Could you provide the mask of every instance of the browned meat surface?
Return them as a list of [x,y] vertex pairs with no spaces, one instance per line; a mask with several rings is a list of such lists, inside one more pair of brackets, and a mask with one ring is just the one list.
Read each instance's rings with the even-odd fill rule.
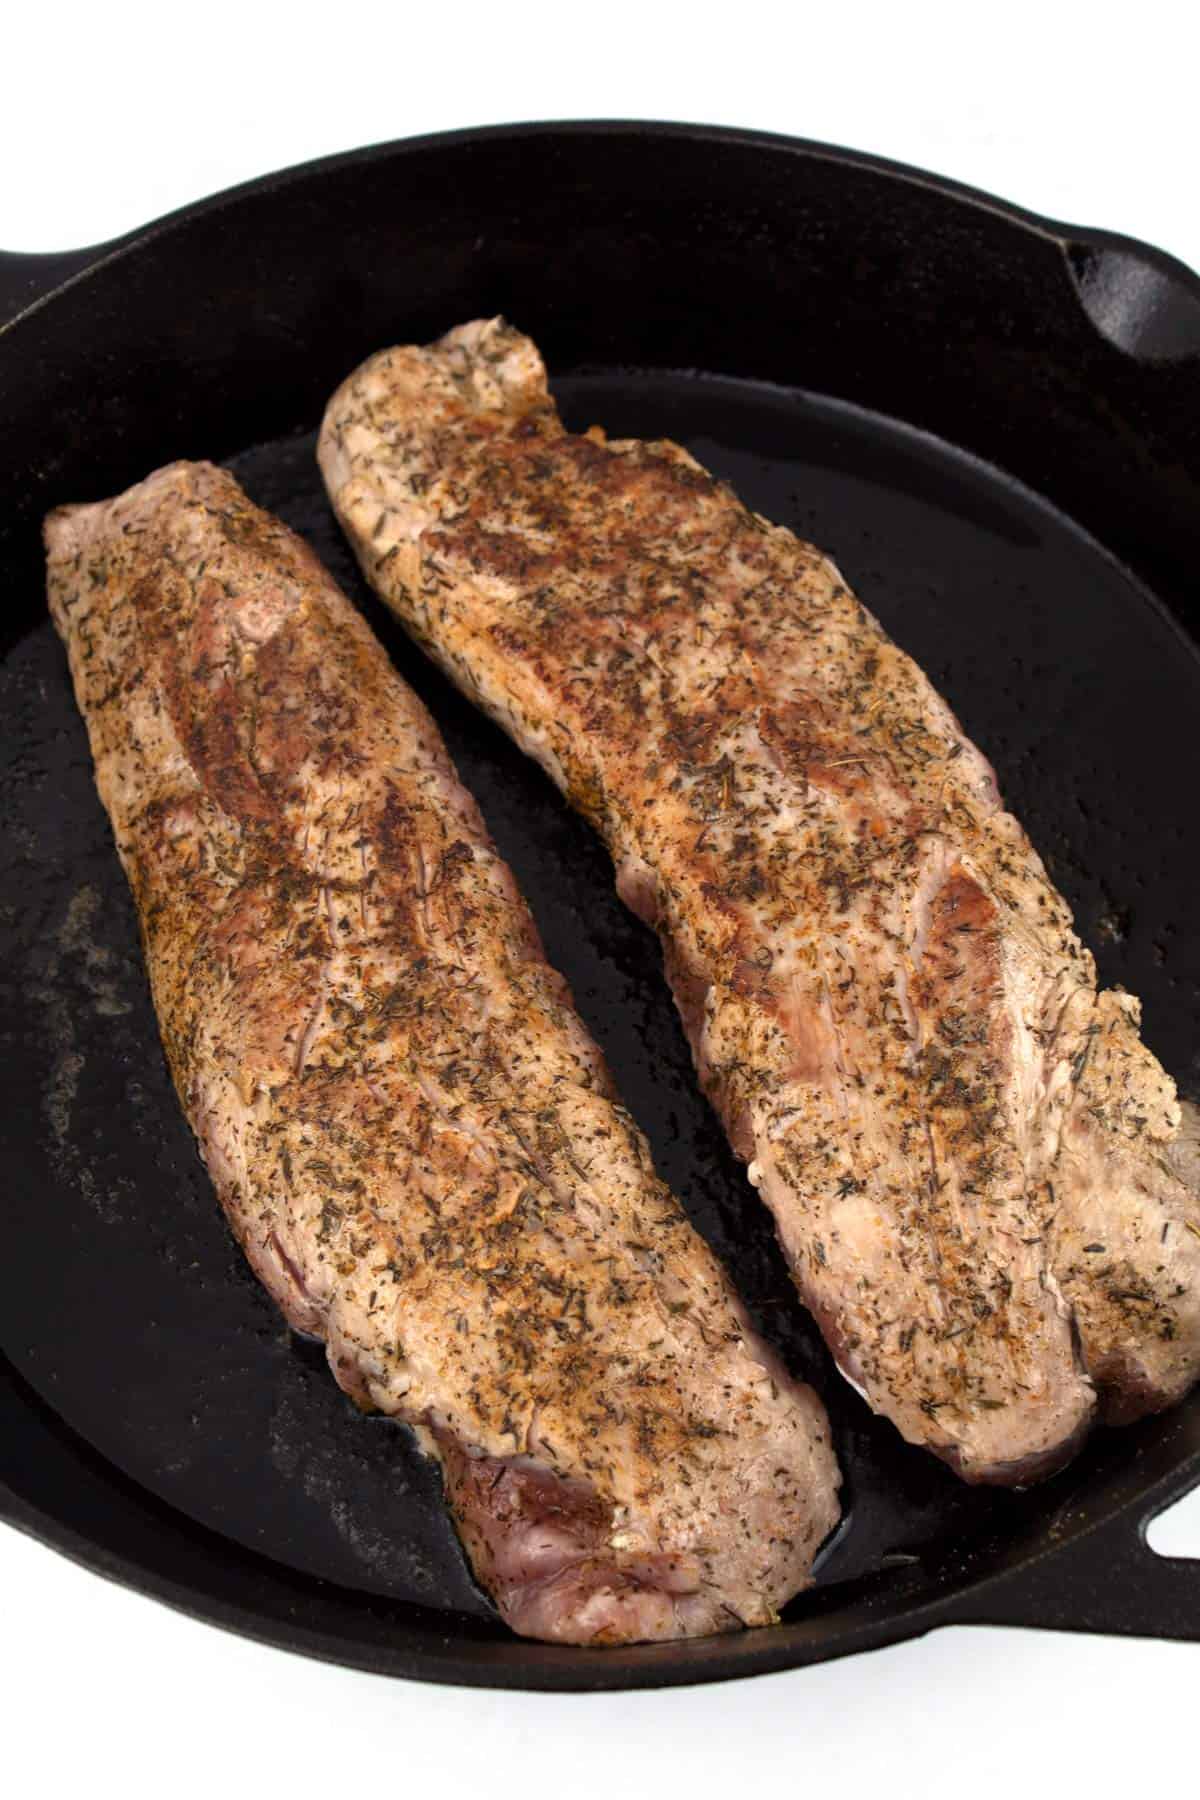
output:
[[531,918],[421,704],[396,675],[365,624],[298,538],[250,504],[230,476],[208,465],[173,464],[113,501],[58,510],[47,522],[50,602],[90,734],[98,785],[137,904],[156,1009],[176,1085],[224,1207],[249,1260],[295,1328],[322,1336],[336,1380],[360,1404],[406,1420],[442,1465],[449,1502],[476,1572],[516,1631],[592,1643],[668,1638],[766,1622],[807,1579],[815,1550],[836,1521],[838,1476],[820,1403],[786,1375],[752,1331],[717,1262],[654,1174],[645,1142],[615,1099],[602,1061],[543,954]]
[[701,1077],[776,1222],[797,1282],[845,1373],[910,1440],[930,1447],[972,1481],[1024,1481],[1063,1463],[1098,1412],[1125,1419],[1179,1398],[1200,1364],[1200,1205],[1171,1164],[1179,1116],[1172,1083],[1138,1039],[1138,1002],[1119,990],[1097,994],[1093,962],[1019,824],[1002,808],[992,771],[914,663],[890,642],[822,552],[748,510],[677,446],[565,434],[532,342],[495,320],[463,326],[432,347],[383,351],[348,379],[327,408],[319,455],[331,497],[369,579],[435,657],[547,770],[607,838],[625,900],[656,928]]

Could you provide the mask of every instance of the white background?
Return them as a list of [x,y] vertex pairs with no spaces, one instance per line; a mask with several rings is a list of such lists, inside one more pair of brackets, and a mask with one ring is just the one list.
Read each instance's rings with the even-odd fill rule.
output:
[[[84,10],[25,1],[3,24],[5,77],[0,126],[0,244],[9,249],[54,249],[100,241],[201,195],[285,164],[367,142],[468,124],[551,117],[655,117],[759,126],[874,151],[948,174],[1062,219],[1132,232],[1200,266],[1195,67],[1185,5],[1038,4],[778,5],[742,0],[708,14],[700,5],[495,3],[325,7],[311,22],[300,7],[92,5]],[[384,1682],[259,1648],[144,1602],[0,1528],[0,1778],[5,1794],[67,1792],[81,1782],[126,1796],[346,1792],[351,1786],[504,1797],[546,1785],[561,1794],[743,1793],[765,1778],[804,1790],[934,1797],[1083,1789],[1094,1795],[1196,1783],[1192,1725],[1200,1679],[1200,1649],[991,1629],[955,1630],[847,1663],[706,1690],[605,1697],[512,1696]],[[1162,1520],[1153,1539],[1161,1550],[1200,1554],[1200,1494]]]

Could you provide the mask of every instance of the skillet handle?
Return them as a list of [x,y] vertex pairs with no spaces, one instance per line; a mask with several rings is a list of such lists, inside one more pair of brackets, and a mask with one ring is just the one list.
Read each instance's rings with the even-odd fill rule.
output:
[[44,254],[15,253],[0,251],[0,331],[12,323],[19,315],[99,259],[104,251],[94,248]]
[[1200,1559],[1160,1556],[1147,1544],[1146,1530],[1162,1504],[1145,1518],[1118,1517],[1013,1570],[999,1574],[968,1593],[954,1613],[954,1623],[1009,1625],[1200,1642]]

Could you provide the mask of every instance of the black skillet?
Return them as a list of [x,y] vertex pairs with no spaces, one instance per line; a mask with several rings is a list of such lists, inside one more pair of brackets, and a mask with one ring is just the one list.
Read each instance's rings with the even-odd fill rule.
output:
[[[820,542],[960,712],[1073,905],[1103,974],[1143,996],[1147,1038],[1188,1092],[1199,1088],[1200,957],[1191,819],[1200,695],[1200,281],[1166,256],[1133,241],[1063,228],[918,172],[816,145],[706,127],[574,124],[478,131],[384,146],[258,181],[104,248],[58,257],[0,257],[0,566],[4,581],[0,778],[0,1194],[0,1515],[100,1572],[251,1637],[370,1670],[443,1681],[553,1689],[634,1687],[725,1678],[821,1660],[956,1622],[1004,1622],[1200,1639],[1200,1565],[1156,1558],[1143,1539],[1147,1520],[1200,1479],[1200,1398],[1125,1432],[1099,1431],[1069,1472],[1023,1495],[969,1490],[870,1416],[835,1374],[790,1292],[768,1225],[696,1092],[651,938],[616,903],[606,858],[537,772],[435,675],[364,593],[330,519],[312,463],[312,432],[332,386],[372,349],[501,310],[542,345],[570,423],[682,438],[761,510]],[[337,1392],[313,1349],[290,1338],[232,1246],[169,1087],[142,976],[133,912],[112,850],[59,648],[44,617],[38,524],[50,505],[109,493],[175,456],[228,458],[252,494],[311,537],[430,704],[671,1183],[732,1267],[765,1331],[829,1399],[847,1479],[848,1521],[780,1629],[682,1645],[587,1652],[520,1643],[501,1629],[466,1573],[430,1471],[399,1428],[362,1419]]]

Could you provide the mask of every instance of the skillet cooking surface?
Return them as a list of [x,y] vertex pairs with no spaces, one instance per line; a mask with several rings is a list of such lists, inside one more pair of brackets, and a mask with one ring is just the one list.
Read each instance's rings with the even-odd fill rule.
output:
[[[170,1086],[145,983],[133,910],[92,781],[90,757],[59,644],[46,620],[18,639],[0,668],[0,814],[6,820],[0,890],[4,1087],[0,1247],[9,1276],[1,1326],[3,1349],[26,1384],[115,1470],[208,1531],[230,1579],[274,1559],[293,1620],[338,1617],[337,1640],[305,1645],[365,1666],[428,1673],[388,1647],[406,1625],[460,1648],[515,1647],[471,1582],[440,1501],[438,1477],[397,1426],[362,1418],[335,1387],[318,1348],[289,1334],[230,1238]],[[1196,867],[1176,800],[1178,774],[1191,765],[1200,699],[1200,658],[1155,600],[1090,537],[993,468],[885,418],[820,398],[730,379],[610,370],[553,382],[570,426],[679,439],[754,506],[828,549],[864,601],[927,672],[996,766],[1003,791],[1070,901],[1105,984],[1124,983],[1144,999],[1146,1040],[1188,1092],[1199,1079],[1200,939],[1190,930]],[[651,1651],[566,1653],[524,1646],[506,1674],[456,1667],[447,1678],[572,1686],[693,1679],[765,1665],[820,1656],[823,1627],[991,1568],[1114,1471],[1197,1439],[1200,1401],[1126,1433],[1099,1432],[1070,1471],[1026,1495],[968,1488],[873,1417],[837,1375],[793,1295],[768,1223],[698,1092],[652,938],[616,901],[607,856],[542,775],[428,665],[366,591],[327,507],[307,435],[246,449],[229,463],[252,497],[300,530],[354,598],[437,718],[459,769],[532,904],[551,960],[565,973],[667,1180],[730,1267],[762,1330],[829,1402],[846,1479],[848,1519],[821,1564],[818,1588],[787,1611],[808,1628],[789,1656],[739,1639]],[[249,1629],[287,1641],[264,1613]]]

